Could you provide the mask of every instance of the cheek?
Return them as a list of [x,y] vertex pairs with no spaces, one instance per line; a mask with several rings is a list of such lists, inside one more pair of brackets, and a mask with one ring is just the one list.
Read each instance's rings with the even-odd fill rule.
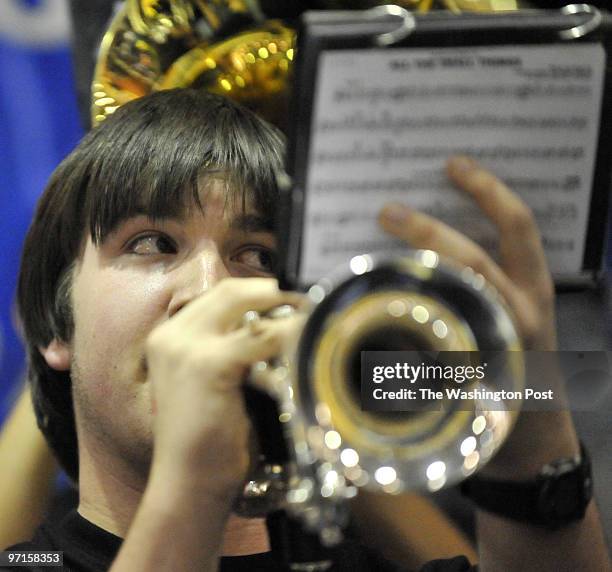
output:
[[166,317],[169,298],[168,290],[163,275],[147,275],[110,268],[97,274],[96,282],[76,284],[73,297],[75,323],[74,350],[78,364],[86,378],[94,382],[101,397],[109,397],[114,379],[137,376],[142,370],[142,359],[145,340],[152,328]]

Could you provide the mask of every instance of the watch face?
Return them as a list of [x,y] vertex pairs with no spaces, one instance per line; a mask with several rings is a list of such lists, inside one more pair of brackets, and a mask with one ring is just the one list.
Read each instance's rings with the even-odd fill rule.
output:
[[592,487],[592,480],[588,477],[583,477],[579,471],[574,470],[549,479],[542,487],[538,504],[539,511],[543,518],[551,524],[561,524],[565,522],[574,520],[583,516],[587,505],[591,497]]
[[581,491],[575,475],[571,474],[562,475],[556,482],[555,481],[552,508],[557,517],[563,517],[571,515],[576,511],[582,498],[582,491]]

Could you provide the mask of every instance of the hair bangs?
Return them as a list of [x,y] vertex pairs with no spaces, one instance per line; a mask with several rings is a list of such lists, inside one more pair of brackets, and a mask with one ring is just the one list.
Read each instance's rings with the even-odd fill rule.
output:
[[[93,139],[100,133],[104,148],[89,155],[94,157],[87,186],[85,213],[92,239],[99,244],[122,221],[138,214],[145,214],[153,219],[178,216],[193,205],[205,210],[201,193],[208,178],[224,178],[227,182],[227,200],[246,208],[252,206],[272,225],[277,193],[276,174],[282,166],[283,137],[279,132],[248,111],[226,100],[193,90],[170,90],[127,104],[95,131]],[[132,107],[143,107],[139,114],[135,114]]]

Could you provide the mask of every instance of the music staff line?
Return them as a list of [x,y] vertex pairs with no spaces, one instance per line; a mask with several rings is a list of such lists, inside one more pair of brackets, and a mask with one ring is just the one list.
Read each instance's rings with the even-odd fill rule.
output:
[[360,142],[355,142],[350,149],[318,150],[312,158],[312,164],[339,163],[355,162],[356,163],[373,162],[384,166],[394,161],[415,160],[444,160],[451,155],[467,155],[479,160],[513,160],[536,161],[546,160],[555,161],[576,161],[582,159],[585,154],[584,146],[566,146],[516,147],[504,145],[497,145],[489,147],[463,146],[401,146],[390,140],[382,140],[378,148],[366,147]]
[[337,103],[362,102],[372,105],[391,102],[397,103],[416,99],[427,103],[436,100],[463,98],[509,99],[521,101],[538,98],[545,98],[549,100],[553,98],[583,98],[593,96],[593,91],[591,86],[579,84],[574,85],[538,84],[527,83],[519,84],[480,86],[474,85],[456,84],[424,86],[402,85],[389,88],[377,87],[365,87],[355,82],[348,80],[346,85],[336,89],[333,94],[333,100]]
[[[412,205],[419,211],[442,220],[448,223],[461,225],[468,221],[477,220],[480,215],[477,208],[471,205],[466,206],[450,205],[437,200],[433,203],[426,205]],[[556,224],[564,224],[571,223],[577,220],[579,216],[579,209],[574,203],[562,202],[563,203],[549,202],[544,205],[530,207],[538,222],[550,227]],[[362,212],[347,211],[335,212],[326,211],[313,212],[309,217],[309,223],[316,227],[322,225],[361,225],[372,222],[373,215],[372,211]]]
[[[312,183],[309,188],[309,192],[315,195],[338,194],[356,194],[386,192],[402,193],[413,191],[430,192],[444,189],[447,183],[446,179],[441,176],[434,176],[430,177],[402,177],[386,179],[365,179],[353,180],[349,179],[329,180],[321,180]],[[582,183],[581,177],[574,174],[559,178],[523,178],[513,177],[504,179],[505,184],[517,192],[524,193],[551,191],[560,191],[566,193],[572,193],[580,190]]]
[[[400,253],[405,250],[406,244],[388,239],[377,240],[377,239],[353,241],[343,239],[341,235],[336,232],[332,232],[325,235],[325,240],[316,245],[315,249],[320,256],[339,254],[346,254],[360,252],[375,252],[383,250]],[[543,246],[548,253],[557,252],[573,252],[577,246],[576,241],[571,238],[547,236],[543,233],[542,240]],[[471,236],[479,245],[489,252],[496,258],[496,254],[498,245],[498,239],[494,236],[482,236]]]
[[588,128],[589,122],[588,118],[581,116],[562,117],[558,116],[543,117],[539,116],[522,116],[514,115],[506,117],[489,114],[480,114],[472,115],[462,114],[445,117],[434,115],[419,117],[394,114],[385,109],[382,113],[375,115],[365,115],[361,110],[338,118],[325,118],[318,121],[315,127],[315,133],[368,130],[373,131],[383,131],[398,134],[407,131],[413,131],[426,130],[430,132],[437,129],[465,129],[488,130],[499,129],[552,131],[569,130],[576,132],[583,131]]
[[[317,250],[319,255],[342,254],[348,254],[358,252],[373,252],[385,250],[390,250],[388,242],[373,242],[363,241],[359,243],[337,243],[328,243]],[[576,242],[572,239],[556,239],[543,237],[543,246],[548,253],[557,252],[573,252],[576,247]],[[494,253],[498,244],[493,240],[477,240],[476,242],[484,249]],[[402,245],[397,245],[396,251],[402,253]],[[405,251],[405,244],[403,248]]]

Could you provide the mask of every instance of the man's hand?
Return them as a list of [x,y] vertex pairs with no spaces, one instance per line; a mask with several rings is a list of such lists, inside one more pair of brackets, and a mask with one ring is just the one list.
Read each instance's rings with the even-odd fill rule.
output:
[[554,288],[533,214],[527,205],[492,174],[467,157],[456,157],[449,161],[447,167],[448,176],[458,187],[470,195],[486,216],[499,231],[499,265],[494,261],[480,246],[459,232],[438,220],[403,205],[388,205],[382,212],[379,219],[382,226],[387,232],[407,242],[414,248],[430,249],[465,266],[469,266],[482,275],[497,289],[509,305],[526,349],[539,350],[552,350],[556,348],[554,313]]
[[249,309],[264,313],[282,304],[298,305],[303,298],[295,293],[279,291],[276,280],[269,278],[226,278],[210,290],[183,307],[177,314],[159,326],[150,334],[146,349],[148,380],[151,384],[155,415],[154,426],[154,458],[152,473],[161,472],[167,477],[198,487],[200,493],[231,501],[237,489],[243,481],[249,464],[249,424],[245,411],[241,386],[252,364],[260,360],[268,360],[280,352],[283,341],[294,335],[301,320],[298,316],[272,320],[263,318],[254,328],[243,327],[242,318]]

